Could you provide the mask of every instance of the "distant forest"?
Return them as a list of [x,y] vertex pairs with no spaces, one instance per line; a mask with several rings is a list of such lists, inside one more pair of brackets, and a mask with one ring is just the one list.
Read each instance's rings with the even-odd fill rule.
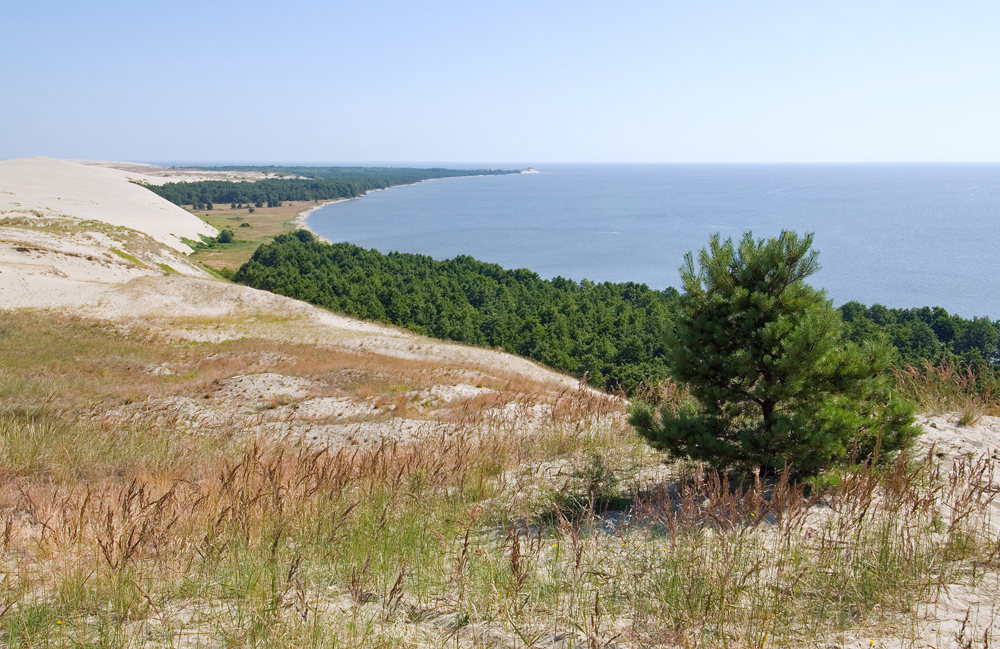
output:
[[[527,269],[510,270],[466,256],[440,261],[421,255],[402,253],[383,254],[347,243],[323,244],[307,231],[296,231],[261,247],[235,275],[237,282],[289,296],[354,316],[399,325],[419,333],[472,344],[503,348],[579,377],[586,376],[591,385],[631,392],[642,382],[657,381],[667,376],[666,339],[672,324],[678,293],[675,289],[655,290],[643,284],[544,279]],[[897,367],[948,362],[967,364],[994,376],[1000,366],[998,323],[984,318],[964,319],[939,308],[889,309],[880,305],[869,307],[854,302],[843,305],[844,337],[860,342],[881,338],[894,346]]]
[[257,167],[233,166],[204,168],[216,171],[253,171],[293,176],[289,178],[273,178],[253,182],[209,181],[168,183],[161,185],[143,185],[150,190],[177,205],[209,206],[215,204],[244,204],[278,206],[285,201],[327,200],[359,197],[367,191],[414,183],[428,179],[465,176],[511,174],[519,171],[489,169],[461,170],[438,168],[346,167]]
[[984,317],[969,319],[954,315],[939,307],[891,309],[878,304],[868,307],[856,302],[849,302],[840,307],[845,325],[845,337],[858,342],[879,337],[887,339],[897,352],[896,366],[908,365],[921,366],[928,362],[935,365],[946,363],[972,367],[978,371],[993,374],[1000,370],[1000,321],[993,321]]

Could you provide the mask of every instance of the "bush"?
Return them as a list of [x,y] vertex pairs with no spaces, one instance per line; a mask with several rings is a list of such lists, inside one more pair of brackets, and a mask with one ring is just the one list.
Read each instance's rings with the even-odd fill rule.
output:
[[807,285],[804,280],[819,269],[816,252],[811,250],[812,234],[802,238],[786,230],[777,239],[755,240],[748,231],[738,246],[716,234],[699,254],[697,271],[690,252],[680,270],[685,291],[668,351],[673,378],[690,388],[692,398],[675,408],[663,407],[657,414],[652,406],[639,402],[630,411],[630,422],[644,438],[672,455],[707,462],[718,467],[777,471],[789,464],[797,474],[813,474],[828,466],[856,460],[876,459],[903,447],[915,431],[912,405],[893,395],[887,373],[890,355],[885,343],[869,342],[862,347],[844,340],[840,312],[834,309],[824,293]]
[[223,229],[219,234],[217,238],[217,242],[223,244],[228,244],[234,242],[234,235],[233,231],[228,229]]

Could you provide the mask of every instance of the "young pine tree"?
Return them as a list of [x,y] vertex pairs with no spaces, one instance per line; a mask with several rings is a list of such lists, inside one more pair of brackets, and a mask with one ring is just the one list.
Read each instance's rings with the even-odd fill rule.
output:
[[685,290],[669,350],[673,377],[689,387],[694,400],[675,411],[665,407],[657,414],[651,406],[637,402],[630,411],[630,422],[650,443],[674,456],[704,461],[718,467],[778,472],[787,464],[798,474],[816,473],[829,465],[878,457],[903,447],[916,432],[912,406],[893,394],[887,373],[889,348],[880,344],[856,345],[843,339],[840,316],[823,293],[803,281],[819,269],[811,233],[803,238],[784,230],[778,238],[755,240],[748,231],[737,246],[716,234],[699,254],[697,270],[691,252],[680,269]]

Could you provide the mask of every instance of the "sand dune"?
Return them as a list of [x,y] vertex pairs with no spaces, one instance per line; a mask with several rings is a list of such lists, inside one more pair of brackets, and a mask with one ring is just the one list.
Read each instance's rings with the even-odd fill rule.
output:
[[[214,341],[253,336],[290,342],[315,342],[395,358],[439,360],[443,363],[473,363],[495,371],[524,375],[560,390],[577,386],[576,380],[541,367],[530,361],[494,351],[431,340],[404,330],[356,320],[264,291],[214,280],[185,257],[189,249],[179,238],[197,239],[200,234],[212,236],[217,232],[195,216],[130,181],[146,179],[140,170],[167,174],[156,178],[160,183],[172,170],[128,163],[80,163],[43,158],[0,161],[0,309],[41,308],[73,312],[91,319],[146,326],[170,336],[193,340]],[[270,322],[280,317],[280,326]]]
[[102,295],[112,287],[141,277],[171,274],[206,277],[207,273],[186,258],[191,249],[182,240],[216,235],[216,230],[186,211],[130,181],[135,175],[122,171],[39,157],[27,159],[0,161],[0,308],[43,307],[77,307],[98,304]]
[[17,217],[32,218],[66,218],[81,221],[97,221],[138,231],[179,252],[187,254],[192,251],[181,239],[198,240],[199,235],[215,236],[216,230],[192,214],[134,183],[130,179],[143,180],[140,174],[42,157],[0,161],[0,213],[5,218]]

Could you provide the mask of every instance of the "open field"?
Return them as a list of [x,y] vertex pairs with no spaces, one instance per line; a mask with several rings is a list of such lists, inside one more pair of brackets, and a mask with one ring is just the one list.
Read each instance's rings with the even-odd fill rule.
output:
[[[299,227],[297,223],[298,214],[331,201],[291,201],[285,203],[280,207],[270,208],[266,207],[254,208],[254,212],[250,213],[248,208],[231,209],[229,205],[216,205],[213,210],[203,210],[191,211],[204,221],[219,230],[230,229],[234,232],[235,240],[233,244],[220,244],[218,247],[198,250],[189,258],[213,268],[237,269],[248,260],[260,245],[271,242],[275,236],[289,232]],[[249,224],[245,227],[241,227],[243,223]]]

